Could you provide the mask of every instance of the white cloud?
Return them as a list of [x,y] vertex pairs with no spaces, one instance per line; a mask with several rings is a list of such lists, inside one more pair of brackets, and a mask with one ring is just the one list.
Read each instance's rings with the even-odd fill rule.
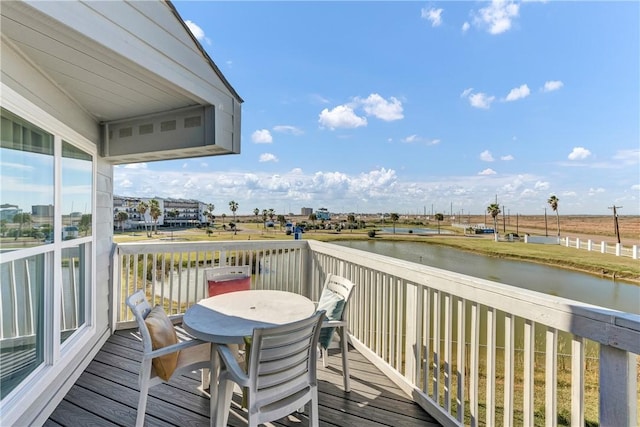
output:
[[278,158],[273,154],[269,153],[262,153],[259,158],[259,162],[278,162]]
[[510,155],[503,155],[505,156],[501,156],[500,159],[504,161],[510,161],[514,160],[514,156]]
[[511,29],[513,19],[517,18],[519,14],[519,5],[513,1],[505,0],[492,0],[490,5],[479,10],[476,14],[474,20],[475,24],[482,28],[487,28],[490,34],[500,34]]
[[469,30],[470,26],[471,25],[467,22],[464,22],[462,26],[462,32],[465,33]]
[[273,127],[273,131],[287,134],[298,135],[302,135],[303,131],[300,129],[294,126],[288,125],[277,125]]
[[466,98],[473,92],[473,88],[467,88],[461,93],[460,97],[462,98]]
[[633,190],[640,191],[640,184],[634,184],[636,185],[632,185],[631,188]]
[[185,169],[189,167],[187,166],[189,166],[187,162],[185,162],[182,164],[182,168]]
[[326,127],[332,130],[339,128],[355,128],[368,125],[366,117],[361,117],[356,114],[350,106],[344,105],[340,105],[331,110],[323,109],[319,116],[319,122],[321,126]]
[[551,187],[550,186],[549,182],[539,181],[537,181],[534,185],[534,189],[542,191],[543,190],[547,190]]
[[598,188],[589,188],[588,193],[589,196],[594,195],[602,193],[606,192],[605,191],[605,189],[600,187]]
[[511,89],[505,100],[508,102],[513,101],[524,98],[530,95],[530,90],[526,84],[524,84],[520,86],[521,87]]
[[496,173],[493,169],[489,168],[486,169],[478,173],[478,175],[487,176],[491,175],[495,175]]
[[372,93],[365,99],[355,99],[362,104],[367,115],[372,115],[377,118],[386,121],[391,121],[398,120],[403,118],[403,109],[402,104],[396,97],[390,97],[388,101],[376,93]]
[[494,160],[493,156],[492,155],[489,150],[484,150],[480,155],[480,159],[483,161],[489,162],[493,162]]
[[469,96],[470,105],[476,108],[489,109],[492,103],[496,98],[480,92],[481,93],[475,93]]
[[613,159],[622,163],[626,165],[631,165],[636,164],[640,162],[640,149],[629,149],[625,150],[618,150],[613,157]]
[[587,149],[583,147],[574,147],[572,151],[568,156],[569,161],[570,160],[583,160],[587,158],[591,155],[591,152]]
[[208,44],[210,45],[211,43],[210,39],[206,37],[206,36],[202,28],[193,22],[189,20],[186,20],[185,23],[191,32],[197,40],[201,42],[204,41]]
[[410,143],[417,142],[419,139],[418,135],[414,134],[406,137],[401,140],[403,142]]
[[200,167],[205,168],[209,167],[208,166],[208,163],[204,162],[200,162]]
[[564,86],[563,82],[561,81],[555,80],[557,81],[546,81],[543,88],[543,92],[549,92],[553,91],[558,90]]
[[265,129],[260,129],[262,130],[257,130],[252,133],[251,138],[254,143],[272,143],[273,139],[271,134],[269,130]]
[[441,141],[442,140],[435,138],[437,139],[433,139],[427,142],[427,145],[436,145],[440,143]]
[[145,163],[133,163],[131,164],[127,164],[123,166],[126,169],[147,169],[147,164]]
[[432,27],[436,27],[442,25],[442,14],[443,10],[442,8],[438,9],[432,8],[428,9],[424,8],[421,11],[421,17],[430,21],[432,26]]
[[123,188],[128,189],[133,187],[133,182],[125,178],[121,180],[117,183],[119,187]]

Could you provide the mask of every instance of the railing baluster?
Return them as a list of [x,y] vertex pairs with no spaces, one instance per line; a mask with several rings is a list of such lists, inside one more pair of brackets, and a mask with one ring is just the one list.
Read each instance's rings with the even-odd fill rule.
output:
[[557,419],[556,417],[557,411],[557,332],[554,328],[547,328],[546,335],[546,346],[545,350],[546,354],[545,369],[545,425],[549,427],[553,427],[557,425]]
[[584,389],[585,385],[584,366],[585,355],[584,348],[584,340],[580,337],[574,335],[572,338],[572,355],[571,378],[571,425],[575,427],[585,425]]
[[504,337],[505,341],[504,348],[504,400],[503,423],[504,427],[509,427],[513,425],[514,399],[513,401],[514,383],[514,336],[515,320],[511,314],[507,313],[505,315],[505,326]]
[[523,351],[524,363],[523,388],[523,421],[525,426],[533,425],[534,421],[534,378],[535,356],[535,324],[533,321],[526,319],[524,326],[524,347]]
[[444,296],[444,340],[443,345],[444,343],[444,378],[444,410],[449,413],[451,413],[451,387],[452,383],[451,379],[452,347],[452,302],[450,294],[446,293]]
[[440,401],[439,397],[440,377],[440,303],[440,291],[433,291],[433,317],[432,315],[433,322],[433,372],[432,376],[433,382],[433,399],[438,405]]
[[495,383],[496,361],[496,309],[489,307],[487,310],[487,336],[486,359],[487,368],[486,369],[486,422],[487,426],[495,426]]
[[432,305],[431,291],[429,288],[425,288],[424,297],[424,322],[423,331],[424,361],[423,365],[424,369],[423,378],[423,385],[422,389],[428,396],[429,390],[429,376],[431,369],[430,363],[431,349],[431,345],[430,341],[432,336],[430,328],[432,316],[432,310],[431,303]]
[[465,358],[466,306],[464,298],[457,298],[457,321],[458,325],[457,332],[457,390],[456,398],[457,412],[456,418],[460,423],[464,423],[465,401]]
[[478,304],[474,302],[471,305],[471,319],[470,326],[471,330],[470,355],[470,383],[469,396],[470,402],[469,406],[470,414],[470,427],[477,427],[479,424],[478,400],[479,384],[479,367],[480,325],[480,309]]

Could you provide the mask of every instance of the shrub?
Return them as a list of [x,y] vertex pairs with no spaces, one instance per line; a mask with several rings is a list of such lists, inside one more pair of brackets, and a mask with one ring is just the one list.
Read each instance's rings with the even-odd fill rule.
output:
[[374,230],[369,230],[368,233],[368,237],[373,238],[376,236],[376,231]]

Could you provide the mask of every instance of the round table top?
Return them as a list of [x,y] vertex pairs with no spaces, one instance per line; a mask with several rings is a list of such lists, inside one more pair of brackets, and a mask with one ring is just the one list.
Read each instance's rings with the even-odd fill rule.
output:
[[268,327],[293,322],[310,317],[315,311],[315,304],[304,296],[289,292],[270,290],[251,290],[226,293],[202,300],[188,309],[183,318],[183,328],[195,337],[204,340],[222,344],[237,343],[242,343],[245,336],[252,336],[254,328]]

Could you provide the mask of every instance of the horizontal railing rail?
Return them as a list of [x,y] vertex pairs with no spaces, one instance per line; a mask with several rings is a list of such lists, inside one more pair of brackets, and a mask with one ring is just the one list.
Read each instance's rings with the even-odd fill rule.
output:
[[[114,275],[120,282],[114,283],[118,296],[114,304],[117,327],[132,327],[122,307],[125,296],[144,286],[156,300],[170,305],[172,314],[178,315],[204,293],[201,269],[213,265],[253,265],[253,287],[290,290],[317,299],[326,275],[330,273],[346,276],[356,284],[347,312],[351,343],[444,425],[555,425],[559,422],[582,426],[595,404],[599,425],[634,425],[638,423],[637,402],[638,355],[640,351],[640,316],[611,310],[384,256],[313,240],[289,241],[118,244],[114,257]],[[185,287],[192,298],[167,302],[168,295],[183,295],[174,288]],[[166,272],[182,269],[181,273],[170,277]],[[137,278],[135,272],[145,270],[144,278]],[[140,266],[154,265],[151,272]]]

